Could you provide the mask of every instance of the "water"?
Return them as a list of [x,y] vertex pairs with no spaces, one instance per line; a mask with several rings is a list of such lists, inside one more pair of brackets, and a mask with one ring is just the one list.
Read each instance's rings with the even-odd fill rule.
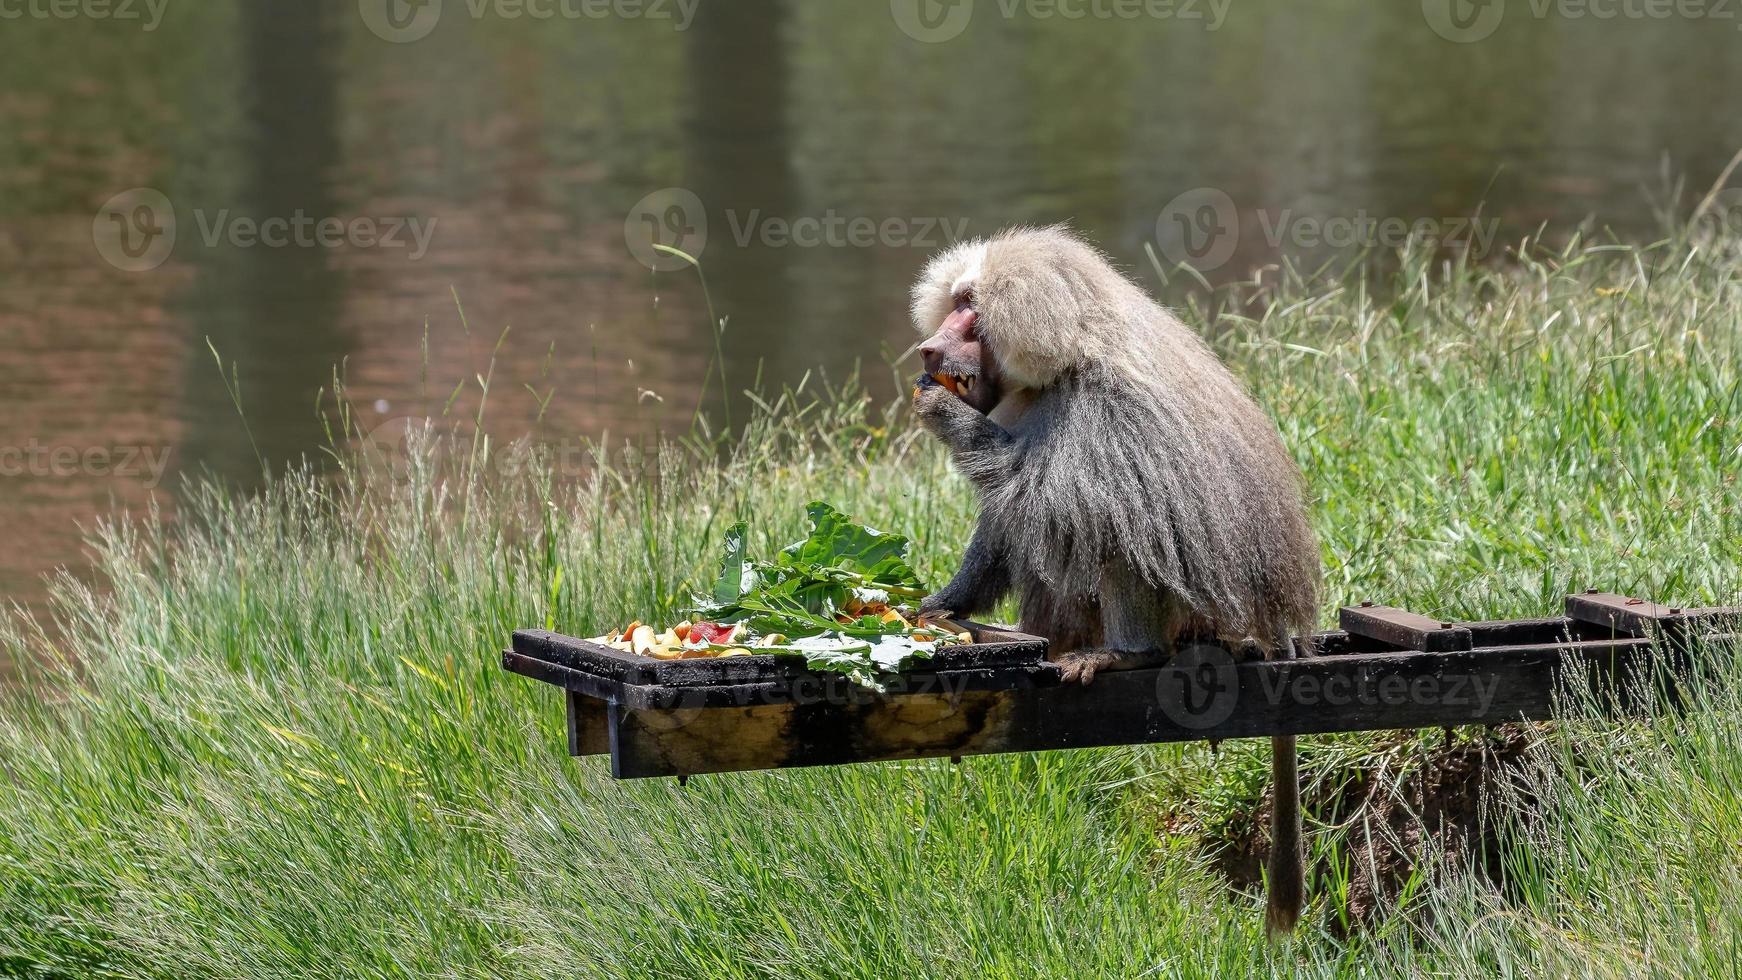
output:
[[[37,601],[46,569],[81,563],[79,528],[115,506],[173,505],[182,477],[207,470],[241,482],[328,444],[317,410],[339,364],[370,424],[438,410],[455,386],[485,369],[499,340],[488,424],[508,435],[540,423],[547,438],[636,433],[683,422],[696,407],[713,348],[703,293],[692,270],[651,271],[629,246],[653,235],[701,253],[735,386],[869,366],[889,394],[884,360],[907,346],[906,286],[929,252],[960,234],[1066,218],[1165,294],[1142,251],[1146,241],[1226,279],[1288,251],[1315,257],[1427,218],[1426,230],[1470,241],[1462,222],[1484,201],[1487,254],[1543,223],[1564,230],[1587,218],[1622,239],[1650,239],[1665,166],[1702,192],[1742,142],[1742,33],[1728,16],[1600,19],[1577,3],[1513,2],[1490,35],[1462,44],[1437,4],[1199,0],[1177,7],[1066,0],[1083,18],[1042,17],[1052,4],[985,0],[902,21],[925,38],[961,32],[936,42],[909,37],[886,2],[620,1],[610,17],[581,16],[599,5],[448,0],[425,37],[433,8],[314,0],[206,0],[198,4],[130,2],[131,21],[13,5],[0,25],[0,467],[0,594]],[[1469,37],[1487,30],[1492,6],[1461,8]],[[246,427],[223,384],[233,364]]]

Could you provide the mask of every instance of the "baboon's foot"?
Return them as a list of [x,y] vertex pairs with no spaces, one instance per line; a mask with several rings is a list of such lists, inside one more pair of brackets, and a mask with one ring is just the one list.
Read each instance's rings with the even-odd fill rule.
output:
[[1062,680],[1066,683],[1090,684],[1099,673],[1153,666],[1161,660],[1155,654],[1132,653],[1101,649],[1077,650],[1054,655],[1049,658],[1061,669]]

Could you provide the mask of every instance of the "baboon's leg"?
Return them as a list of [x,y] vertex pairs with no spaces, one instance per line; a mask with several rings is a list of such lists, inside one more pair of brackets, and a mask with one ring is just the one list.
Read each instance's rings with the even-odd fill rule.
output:
[[1102,575],[1099,592],[1099,627],[1093,641],[1071,645],[1055,644],[1053,658],[1060,667],[1067,682],[1090,683],[1098,672],[1154,665],[1163,661],[1171,652],[1171,645],[1181,617],[1164,594],[1149,584],[1120,559],[1111,564]]

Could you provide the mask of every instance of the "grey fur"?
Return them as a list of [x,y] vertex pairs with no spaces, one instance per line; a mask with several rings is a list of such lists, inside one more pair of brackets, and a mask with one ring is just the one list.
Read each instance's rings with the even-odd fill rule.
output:
[[[1257,643],[1270,657],[1293,657],[1292,636],[1315,626],[1321,557],[1304,508],[1301,478],[1272,422],[1203,341],[1085,243],[1061,228],[1014,230],[956,247],[933,260],[913,289],[914,326],[929,333],[955,305],[970,296],[981,344],[995,356],[1007,399],[985,416],[924,375],[916,385],[915,406],[922,423],[948,446],[958,469],[974,484],[982,507],[973,539],[955,578],[921,607],[967,615],[986,611],[1013,588],[1020,589],[1023,630],[1048,637],[1068,676],[1091,681],[1096,670],[1153,657],[1186,635]],[[1304,891],[1295,739],[1273,739],[1274,800],[1267,923],[1273,931],[1288,931],[1298,918]]]
[[[1014,585],[1023,586],[1024,626],[1031,626],[1028,605],[1101,605],[1103,641],[1113,650],[1136,653],[1169,645],[1183,633],[1237,641],[1251,637],[1269,652],[1293,632],[1309,632],[1316,621],[1320,553],[1304,512],[1300,475],[1270,420],[1202,340],[1065,230],[1017,229],[987,241],[962,245],[936,260],[915,289],[916,318],[943,307],[931,293],[956,286],[969,271],[982,335],[1013,382],[1027,387],[1027,406],[1006,429],[938,387],[924,386],[915,398],[920,419],[951,449],[957,468],[975,484],[982,505],[979,525],[963,569],[935,600],[962,615],[984,611]],[[1004,291],[1053,307],[1042,309],[1013,305]]]

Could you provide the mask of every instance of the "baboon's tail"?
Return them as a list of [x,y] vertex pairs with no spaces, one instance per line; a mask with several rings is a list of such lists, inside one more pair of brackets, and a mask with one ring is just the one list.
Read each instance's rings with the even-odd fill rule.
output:
[[[1273,795],[1266,915],[1267,932],[1273,936],[1291,932],[1298,922],[1304,902],[1304,862],[1297,743],[1294,735],[1272,737],[1272,761]],[[1295,643],[1285,636],[1271,655],[1278,659],[1295,659]]]

